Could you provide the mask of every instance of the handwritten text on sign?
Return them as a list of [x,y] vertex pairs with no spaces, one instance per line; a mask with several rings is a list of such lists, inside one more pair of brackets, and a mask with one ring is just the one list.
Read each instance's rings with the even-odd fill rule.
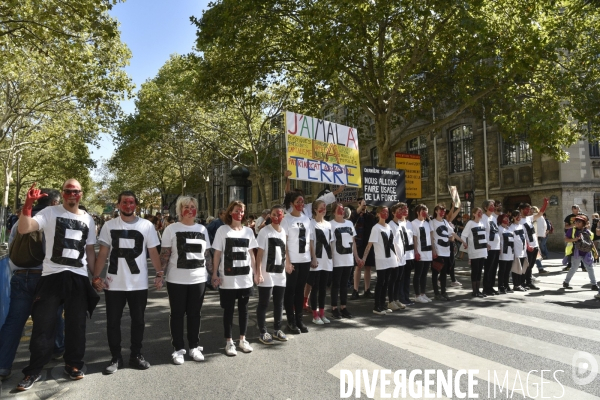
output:
[[419,199],[422,197],[421,174],[421,156],[416,154],[395,153],[396,169],[405,170],[406,174],[406,197],[410,199]]
[[286,135],[288,169],[292,172],[291,179],[310,181],[339,185],[347,185],[353,187],[360,187],[361,181],[357,131],[353,128],[326,121],[286,111]]

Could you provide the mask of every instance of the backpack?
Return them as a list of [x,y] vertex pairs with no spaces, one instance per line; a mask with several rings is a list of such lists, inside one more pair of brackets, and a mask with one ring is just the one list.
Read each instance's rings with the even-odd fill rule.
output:
[[45,257],[45,250],[43,244],[43,231],[35,231],[25,234],[17,233],[10,246],[9,253],[9,258],[17,267],[24,268],[34,268],[41,265]]
[[584,230],[581,234],[580,238],[582,239],[576,242],[575,241],[575,246],[579,251],[584,252],[588,252],[592,250],[593,244],[593,243],[590,236],[590,232],[586,230]]

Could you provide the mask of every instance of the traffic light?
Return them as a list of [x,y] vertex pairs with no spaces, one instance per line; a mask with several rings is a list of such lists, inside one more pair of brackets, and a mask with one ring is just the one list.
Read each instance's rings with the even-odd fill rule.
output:
[[467,201],[471,203],[474,203],[474,192],[472,191],[467,191],[465,192],[464,193],[464,197],[465,201]]

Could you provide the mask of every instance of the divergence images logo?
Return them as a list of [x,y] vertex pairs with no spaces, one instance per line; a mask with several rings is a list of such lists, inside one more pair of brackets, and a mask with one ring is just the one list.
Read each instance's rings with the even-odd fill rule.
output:
[[572,361],[572,374],[573,380],[576,384],[581,386],[586,385],[592,382],[596,377],[598,373],[598,363],[594,357],[590,353],[579,351],[574,354]]

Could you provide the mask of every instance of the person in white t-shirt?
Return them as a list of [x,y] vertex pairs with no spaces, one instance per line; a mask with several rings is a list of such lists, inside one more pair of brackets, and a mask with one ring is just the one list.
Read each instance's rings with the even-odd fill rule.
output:
[[[291,213],[296,208],[292,203],[291,196],[294,195],[294,196],[299,195],[303,197],[305,196],[302,190],[298,188],[290,190],[290,177],[292,173],[290,170],[286,170],[284,174],[286,178],[284,205],[287,213]],[[335,191],[331,192],[327,192],[319,196],[315,200],[320,200],[324,201],[326,205],[331,204],[336,201],[336,195],[342,193],[346,186],[343,185],[338,187]],[[310,219],[312,219],[312,203],[304,203],[304,207],[301,211]]]
[[212,259],[207,260],[206,255],[210,255],[211,244],[208,232],[204,226],[195,222],[198,206],[198,202],[194,197],[180,196],[176,203],[176,212],[179,222],[168,225],[163,232],[160,258],[163,271],[166,271],[167,290],[171,312],[169,322],[171,337],[171,341],[174,351],[171,356],[174,364],[179,365],[184,363],[184,357],[186,353],[184,341],[184,317],[187,316],[187,335],[191,359],[197,361],[203,361],[205,357],[202,353],[203,347],[199,346],[199,336],[201,324],[201,312],[206,288],[207,266]]
[[535,230],[535,226],[537,219],[542,218],[549,202],[548,198],[544,198],[542,206],[537,213],[531,215],[531,205],[527,203],[522,203],[518,206],[521,213],[521,217],[520,224],[523,225],[527,242],[527,256],[529,265],[525,272],[525,279],[524,286],[529,289],[533,289],[537,290],[540,288],[533,284],[532,275],[532,268],[535,263],[539,249],[538,239]]
[[[437,261],[442,263],[443,267],[439,272],[432,266],[432,283],[434,290],[436,300],[447,301],[449,298],[446,292],[446,288],[447,274],[451,267],[451,244],[454,239],[454,229],[445,218],[446,212],[445,204],[437,204],[433,210],[434,217],[430,222],[434,237],[434,245],[437,255]],[[441,294],[438,285],[438,274],[439,276],[439,283],[441,287]]]
[[[135,214],[138,201],[132,190],[119,193],[117,204],[120,212],[118,217],[106,222],[103,226],[98,239],[100,246],[94,269],[94,287],[98,290],[104,289],[106,305],[107,329],[108,343],[112,358],[110,364],[105,368],[104,373],[111,374],[124,367],[121,352],[121,319],[126,303],[129,307],[131,322],[131,350],[129,365],[143,371],[151,366],[144,358],[141,352],[145,324],[144,317],[148,296],[148,269],[146,250],[149,254],[159,278],[156,284],[158,289],[162,284],[162,276],[163,272],[157,247],[160,243],[154,225],[148,220],[140,218]],[[108,268],[104,282],[99,278],[108,258]]]
[[53,354],[58,309],[64,302],[65,335],[64,372],[73,380],[83,379],[84,375],[82,371],[86,339],[85,332],[87,312],[91,315],[99,300],[98,294],[93,290],[88,277],[88,265],[93,265],[95,261],[94,243],[96,243],[95,224],[92,216],[79,208],[79,203],[83,194],[80,183],[74,179],[69,179],[63,184],[62,193],[64,204],[47,207],[31,218],[33,203],[46,195],[35,188],[35,182],[29,189],[18,225],[18,233],[23,234],[43,230],[45,238],[45,257],[43,261],[42,273],[35,290],[35,299],[31,312],[33,323],[32,333],[29,347],[30,357],[28,366],[23,369],[24,379],[15,387],[19,391],[30,390],[33,384],[41,379],[41,371],[50,360]]
[[[286,259],[286,234],[280,225],[284,217],[284,207],[280,205],[275,205],[266,216],[271,218],[271,224],[262,228],[258,235],[257,241],[258,245],[257,257],[254,280],[258,286],[259,296],[257,308],[257,324],[260,332],[259,339],[262,343],[269,345],[273,343],[273,338],[280,341],[288,341],[287,337],[280,328],[283,316],[283,306],[286,283],[285,263]],[[274,328],[273,335],[269,334],[266,327],[266,313],[271,296],[273,296],[274,314]]]
[[284,302],[289,331],[294,334],[307,333],[308,329],[302,321],[303,296],[311,261],[310,246],[311,235],[310,228],[310,219],[302,212],[305,209],[304,198],[298,191],[291,194],[290,199],[293,209],[291,213],[287,214],[281,224],[287,236],[286,247],[286,286]]
[[484,265],[483,284],[483,293],[489,296],[501,294],[494,289],[495,283],[495,279],[498,268],[500,251],[500,239],[498,231],[497,217],[495,213],[495,200],[489,199],[484,201],[482,206],[484,211],[482,218],[482,221],[485,227],[488,241],[488,254]]
[[310,242],[311,258],[311,268],[308,275],[307,284],[311,286],[310,301],[313,317],[313,324],[321,325],[331,322],[324,316],[325,306],[325,300],[327,288],[327,283],[333,267],[332,254],[332,248],[331,244],[332,240],[331,224],[324,219],[327,207],[323,200],[318,200],[313,203],[313,218],[311,221],[311,238]]
[[[334,204],[334,219],[330,222],[332,231],[333,243],[333,267],[331,289],[331,301],[332,309],[331,314],[334,319],[349,318],[353,318],[352,314],[347,310],[348,290],[347,284],[354,262],[360,269],[364,264],[358,254],[355,241],[356,233],[353,223],[344,218],[344,205],[338,202]],[[340,304],[338,308],[338,293],[339,295]]]
[[513,246],[514,258],[519,260],[519,262],[513,265],[511,269],[513,284],[513,291],[528,291],[528,289],[525,285],[525,271],[523,267],[526,259],[527,259],[527,250],[526,252],[527,244],[526,234],[521,222],[522,216],[520,210],[515,210],[511,212],[511,225],[509,229],[513,232],[514,248]]
[[415,269],[413,283],[416,298],[415,299],[416,302],[424,303],[433,301],[425,295],[426,287],[427,275],[431,265],[432,261],[436,256],[436,249],[433,245],[434,241],[433,232],[429,220],[428,209],[424,204],[420,204],[415,207],[415,212],[418,217],[411,222],[413,234],[415,261]]
[[483,215],[483,210],[478,207],[472,208],[472,219],[465,226],[460,238],[464,241],[463,247],[467,249],[471,265],[472,296],[483,298],[488,296],[480,291],[481,278],[482,272],[487,255],[488,247],[488,242],[484,224],[481,220]]
[[255,267],[255,257],[253,249],[258,246],[254,233],[250,228],[243,226],[246,218],[245,209],[245,204],[239,201],[233,201],[228,206],[225,217],[225,225],[218,228],[212,246],[215,251],[213,261],[213,286],[219,286],[220,302],[221,306],[224,310],[223,320],[226,343],[225,352],[228,356],[236,356],[237,352],[232,337],[233,319],[236,299],[238,303],[239,326],[240,334],[238,346],[243,352],[248,353],[254,350],[245,338],[248,321],[248,303],[253,291],[253,271]]
[[404,237],[402,228],[400,226],[398,211],[403,203],[398,203],[391,207],[393,219],[388,222],[393,234],[396,253],[399,263],[397,267],[392,269],[388,286],[388,301],[387,308],[393,311],[406,308],[402,302],[398,301],[399,295],[399,287],[402,282],[402,277],[406,264],[406,257]]
[[389,222],[392,227],[392,223],[397,225],[399,234],[402,240],[404,253],[403,259],[405,266],[399,266],[397,282],[394,286],[394,299],[397,306],[401,309],[414,304],[410,299],[411,270],[414,270],[414,236],[412,230],[412,224],[406,219],[408,215],[408,207],[406,203],[401,202],[391,207],[393,217],[393,221]]
[[514,233],[513,229],[510,225],[510,218],[509,214],[501,214],[497,219],[499,223],[498,230],[498,234],[500,238],[500,252],[499,259],[498,282],[498,289],[500,294],[514,293],[513,292],[509,285],[509,279],[513,262],[515,258],[514,245],[515,247]]
[[393,268],[397,268],[400,262],[397,255],[397,250],[394,244],[394,234],[389,225],[385,222],[389,215],[388,207],[380,206],[375,210],[379,221],[372,229],[367,246],[361,260],[365,262],[372,246],[374,248],[375,256],[375,263],[377,275],[377,280],[375,292],[374,305],[373,313],[383,315],[393,311],[387,307],[385,300],[387,292],[387,288],[391,274]]

